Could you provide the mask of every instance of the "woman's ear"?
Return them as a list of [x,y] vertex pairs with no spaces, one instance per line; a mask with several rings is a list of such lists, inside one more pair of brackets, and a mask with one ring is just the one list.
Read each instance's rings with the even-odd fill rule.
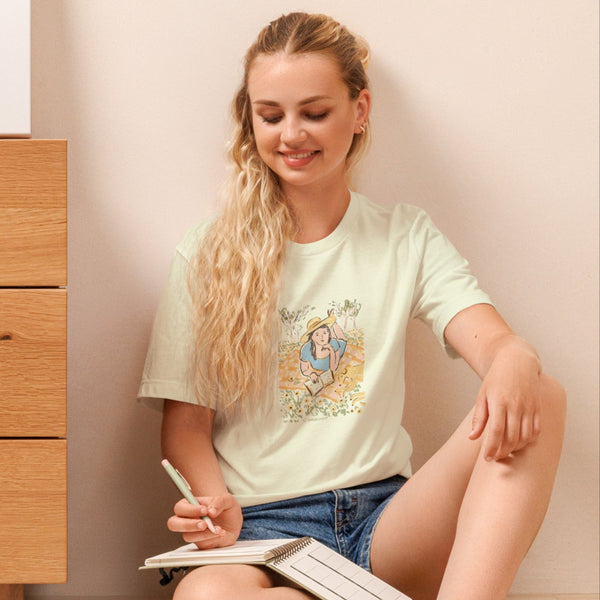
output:
[[364,128],[369,117],[371,102],[371,96],[369,90],[365,88],[360,92],[357,100],[356,111],[355,133],[359,134],[364,132]]

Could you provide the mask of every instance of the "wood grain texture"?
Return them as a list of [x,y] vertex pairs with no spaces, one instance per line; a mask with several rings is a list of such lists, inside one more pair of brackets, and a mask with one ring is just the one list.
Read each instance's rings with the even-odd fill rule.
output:
[[66,581],[67,567],[67,440],[2,440],[0,442],[0,566],[0,583],[20,584],[35,583],[60,583]]
[[65,140],[0,140],[0,286],[65,286],[67,281],[67,145]]
[[67,291],[61,288],[53,289],[0,289],[0,437],[64,437],[66,433],[67,322]]
[[23,585],[0,585],[0,600],[23,600]]

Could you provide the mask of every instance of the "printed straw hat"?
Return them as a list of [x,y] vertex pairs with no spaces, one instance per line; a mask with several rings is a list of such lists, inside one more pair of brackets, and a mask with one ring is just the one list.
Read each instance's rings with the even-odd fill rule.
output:
[[318,329],[323,326],[329,326],[333,324],[336,320],[335,315],[331,315],[322,320],[319,317],[315,317],[309,320],[307,324],[307,331],[303,335],[300,341],[303,346],[308,340],[311,334]]

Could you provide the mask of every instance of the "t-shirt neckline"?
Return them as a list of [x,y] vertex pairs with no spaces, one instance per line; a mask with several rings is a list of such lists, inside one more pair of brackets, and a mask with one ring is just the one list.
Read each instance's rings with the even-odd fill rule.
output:
[[321,253],[330,249],[336,246],[340,243],[348,236],[355,218],[358,202],[356,192],[350,190],[350,200],[347,208],[341,220],[333,232],[320,240],[313,242],[303,244],[292,241],[289,244],[288,253],[293,256],[309,256]]

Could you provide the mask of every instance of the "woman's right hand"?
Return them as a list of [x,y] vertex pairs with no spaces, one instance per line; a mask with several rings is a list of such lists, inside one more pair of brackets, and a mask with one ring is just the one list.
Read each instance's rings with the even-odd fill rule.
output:
[[[197,497],[199,505],[190,504],[186,499],[179,500],[174,508],[174,515],[169,518],[167,524],[169,530],[182,533],[183,539],[188,543],[194,543],[201,549],[207,549],[232,545],[238,538],[243,521],[241,507],[230,493],[218,496],[210,497]],[[216,533],[212,533],[208,528],[203,516],[210,517],[216,529]]]

